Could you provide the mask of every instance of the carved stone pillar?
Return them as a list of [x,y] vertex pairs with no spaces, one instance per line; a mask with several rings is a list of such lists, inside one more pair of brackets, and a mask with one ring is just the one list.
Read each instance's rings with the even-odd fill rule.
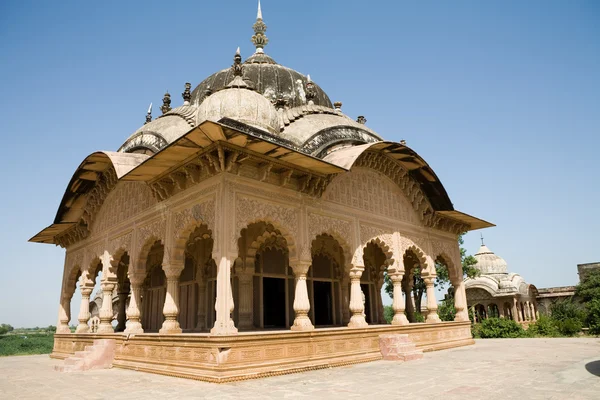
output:
[[392,325],[405,325],[410,324],[405,314],[405,303],[401,288],[403,275],[400,273],[392,273],[389,275],[393,284],[393,302],[392,306],[394,311],[394,316],[392,321]]
[[519,316],[519,312],[517,300],[516,298],[513,298],[513,308],[512,306],[513,312],[513,320],[516,322],[520,322]]
[[346,273],[343,273],[343,276],[341,280],[341,285],[342,307],[341,313],[342,317],[342,325],[348,324],[350,319],[349,302],[350,297],[349,290],[350,283],[349,278]]
[[128,288],[123,287],[119,287],[118,296],[118,301],[117,322],[117,326],[115,330],[118,332],[124,332],[126,325],[126,302],[130,291],[124,291]]
[[428,314],[426,320],[427,323],[437,323],[441,321],[437,313],[438,308],[437,303],[435,296],[435,291],[434,284],[435,276],[428,276],[424,278],[426,286],[427,304]]
[[114,330],[112,326],[113,313],[112,302],[112,294],[116,283],[109,281],[105,281],[101,283],[102,295],[102,306],[99,314],[100,322],[97,333],[114,333]]
[[163,311],[165,319],[159,331],[160,334],[178,334],[183,333],[178,320],[179,308],[179,277],[184,268],[184,263],[172,263],[174,264],[163,265],[163,270],[165,274],[167,282],[167,287]]
[[239,288],[238,286],[239,294],[239,302],[238,306],[239,316],[239,329],[253,329],[253,282],[254,266],[252,262],[251,264],[247,261],[245,268],[239,272],[238,276]]
[[295,293],[293,305],[293,308],[295,312],[295,317],[293,325],[291,326],[291,330],[298,331],[303,331],[314,330],[314,327],[308,315],[310,308],[310,304],[308,296],[307,285],[306,279],[308,270],[311,264],[311,261],[299,261],[292,265],[291,265],[295,278]]
[[143,276],[130,275],[130,286],[131,294],[129,306],[127,310],[127,319],[125,333],[131,334],[144,333],[141,322],[141,313],[139,308],[141,303],[141,295],[143,279]]
[[196,277],[196,281],[198,289],[197,319],[196,331],[201,331],[206,328],[205,324],[206,310],[206,289],[205,270],[204,265],[198,266]]
[[415,322],[415,309],[414,300],[412,296],[412,290],[414,282],[410,274],[404,276],[402,283],[402,290],[405,295],[405,301],[406,313],[407,317],[410,322]]
[[504,318],[504,310],[503,306],[499,306],[496,304],[497,309],[499,314],[498,316],[501,318]]
[[81,296],[81,300],[80,309],[79,313],[78,318],[79,323],[76,329],[75,333],[89,333],[90,329],[88,323],[90,317],[89,306],[90,300],[90,296],[93,290],[93,287],[88,287],[84,286],[80,288]]
[[63,292],[61,295],[61,300],[59,306],[58,320],[56,333],[60,333],[62,334],[67,333],[71,333],[69,326],[70,314],[70,305],[71,299],[66,297]]
[[217,293],[215,305],[216,315],[215,323],[211,331],[211,335],[227,335],[236,334],[238,331],[231,316],[234,308],[231,283],[231,274],[232,260],[234,256],[229,257],[225,256],[217,256]]
[[459,278],[453,282],[454,290],[454,305],[456,312],[455,316],[454,321],[469,321],[469,318],[467,308],[468,308],[467,303],[465,287],[463,280]]
[[386,322],[384,316],[384,308],[381,294],[384,282],[384,278],[382,276],[376,283],[376,293],[375,297],[377,306],[378,314],[378,321],[376,321],[380,324],[386,324]]
[[352,315],[348,324],[349,328],[362,328],[368,326],[368,325],[365,319],[364,311],[363,294],[360,285],[360,280],[364,268],[353,267],[349,273],[351,285],[350,294],[350,310]]

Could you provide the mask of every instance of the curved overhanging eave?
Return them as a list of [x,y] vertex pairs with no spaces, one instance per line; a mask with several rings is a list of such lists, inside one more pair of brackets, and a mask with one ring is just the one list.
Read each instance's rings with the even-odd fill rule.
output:
[[88,195],[102,175],[112,168],[118,180],[150,156],[140,154],[136,154],[102,151],[91,153],[85,158],[76,170],[69,183],[58,208],[53,224],[49,226],[30,239],[31,242],[54,243],[54,237],[80,222],[86,205]]

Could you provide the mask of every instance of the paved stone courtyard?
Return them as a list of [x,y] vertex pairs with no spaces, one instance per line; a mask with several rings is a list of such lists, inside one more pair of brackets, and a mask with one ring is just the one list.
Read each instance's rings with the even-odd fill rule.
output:
[[453,399],[600,399],[600,339],[512,339],[478,340],[475,346],[429,353],[421,360],[403,363],[381,361],[351,366],[220,385],[119,369],[101,370],[72,373],[57,373],[52,366],[62,363],[45,356],[0,357],[0,399],[53,399],[74,398],[97,399],[170,399],[178,398],[245,399],[319,398],[328,399],[363,398],[381,400],[386,398]]

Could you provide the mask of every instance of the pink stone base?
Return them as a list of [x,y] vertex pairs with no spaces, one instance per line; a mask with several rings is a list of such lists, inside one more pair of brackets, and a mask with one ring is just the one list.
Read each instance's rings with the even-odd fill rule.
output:
[[63,366],[55,366],[56,371],[64,372],[83,371],[93,369],[106,369],[111,368],[115,355],[115,340],[107,339],[98,339],[93,341],[93,345],[85,346],[85,350],[81,351],[76,351],[73,356],[66,358]]
[[408,334],[384,334],[379,336],[379,344],[383,360],[398,361],[408,361],[420,359],[424,356],[422,350],[417,349],[414,343],[409,338]]

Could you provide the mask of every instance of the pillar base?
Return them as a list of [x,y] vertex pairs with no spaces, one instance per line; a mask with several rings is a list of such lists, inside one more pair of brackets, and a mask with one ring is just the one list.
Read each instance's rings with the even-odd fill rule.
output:
[[139,322],[128,321],[126,324],[126,329],[125,327],[124,333],[131,334],[135,334],[144,333],[144,331],[141,323]]
[[238,333],[238,329],[236,328],[233,320],[229,318],[229,321],[224,323],[216,322],[213,328],[211,329],[210,334],[213,335],[219,336],[220,335],[234,335]]
[[109,324],[104,324],[100,323],[98,326],[97,332],[95,333],[114,333],[114,328]]
[[162,326],[159,330],[159,334],[180,334],[183,332],[178,321],[174,320],[165,320]]
[[425,323],[437,323],[441,322],[441,320],[438,315],[437,313],[430,312],[427,316]]
[[[79,324],[76,328],[75,333],[89,333],[90,331],[90,327],[86,324]],[[70,333],[70,329],[66,328],[68,329],[66,333]],[[57,333],[64,333],[62,332],[58,332],[57,330]]]
[[362,315],[353,315],[351,318],[349,324],[348,322],[348,327],[351,328],[363,328],[368,326],[368,324],[365,319],[366,318]]
[[454,321],[458,322],[469,321],[469,317],[467,312],[463,311],[462,312],[458,312],[455,316]]
[[410,323],[409,322],[405,314],[403,313],[397,313],[399,314],[395,314],[392,320],[391,324],[394,325],[407,325]]
[[293,331],[310,331],[315,329],[315,328],[311,321],[307,316],[302,316],[304,317],[298,317],[294,320],[294,324],[289,328]]
[[68,325],[66,326],[58,326],[56,332],[58,334],[67,334],[71,333],[71,331]]

